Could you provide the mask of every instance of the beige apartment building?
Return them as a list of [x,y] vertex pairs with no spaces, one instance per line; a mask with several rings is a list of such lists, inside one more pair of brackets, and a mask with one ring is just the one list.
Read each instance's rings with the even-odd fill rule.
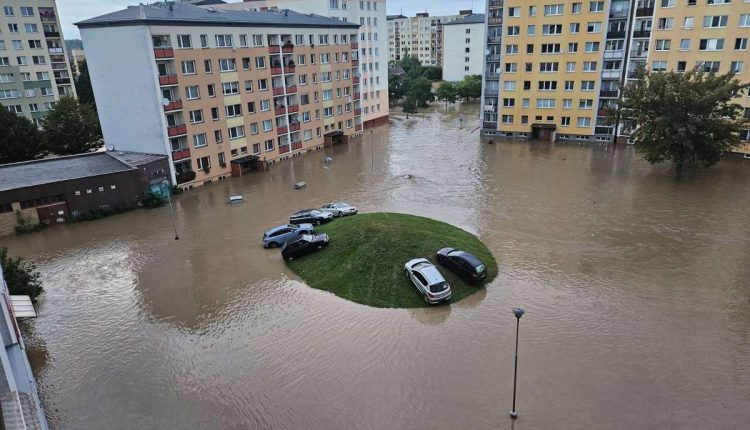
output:
[[286,10],[260,11],[209,10],[185,3],[161,4],[136,6],[78,23],[86,50],[88,65],[107,148],[170,155],[174,178],[182,187],[190,187],[270,164],[310,150],[322,148],[324,144],[344,141],[363,130],[357,33],[359,25],[323,17],[306,15]]
[[0,80],[0,105],[11,111],[29,118],[37,124],[55,104],[61,96],[76,96],[70,68],[66,59],[64,40],[61,30],[56,7],[55,0],[0,0]]
[[408,17],[401,15],[391,15],[387,17],[388,23],[388,49],[389,61],[398,61],[407,56],[417,57],[423,66],[443,67],[443,24],[453,21],[472,14],[472,10],[463,10],[457,15],[431,16],[426,12],[417,14],[413,17]]

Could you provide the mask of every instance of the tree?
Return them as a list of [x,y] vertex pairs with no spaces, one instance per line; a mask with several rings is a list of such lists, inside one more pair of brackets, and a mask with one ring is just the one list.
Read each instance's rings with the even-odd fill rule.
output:
[[3,275],[11,295],[29,295],[33,301],[44,291],[40,279],[40,275],[34,264],[25,261],[19,257],[14,259],[8,256],[8,249],[4,246],[0,248],[0,266],[2,267]]
[[438,88],[436,94],[437,99],[445,102],[447,107],[448,103],[452,103],[456,102],[458,96],[456,86],[447,82],[442,82]]
[[0,150],[0,164],[25,161],[36,159],[44,155],[44,145],[37,127],[28,119],[20,115],[9,111],[4,107],[0,107]]
[[86,103],[92,106],[96,111],[96,105],[86,60],[79,61],[77,65],[79,73],[75,80],[75,86],[77,95],[80,103]]
[[409,86],[407,90],[407,97],[408,97],[414,100],[418,107],[427,107],[430,101],[434,100],[434,97],[432,93],[432,86],[428,78],[420,77],[409,82]]
[[417,57],[407,55],[400,60],[397,64],[402,67],[406,74],[408,80],[419,78],[422,74],[423,70],[423,66]]
[[481,75],[469,75],[464,77],[462,81],[458,83],[457,87],[458,97],[465,99],[477,99],[481,97],[482,85],[482,80]]
[[405,100],[404,100],[402,104],[402,108],[403,112],[407,114],[407,119],[409,118],[409,114],[412,113],[416,113],[417,111],[417,104],[415,100],[410,96],[407,96]]
[[421,76],[422,76],[432,81],[441,80],[442,78],[442,68],[434,66],[428,66],[423,68]]
[[748,125],[742,117],[743,107],[732,101],[741,96],[750,84],[743,84],[730,73],[719,75],[708,73],[698,68],[683,73],[673,72],[651,72],[642,68],[637,73],[636,79],[625,86],[617,103],[617,108],[608,110],[609,116],[620,115],[624,120],[632,122],[635,130],[630,137],[634,142],[637,150],[652,164],[669,160],[675,163],[679,173],[686,163],[708,167],[717,163],[722,155],[741,143],[740,132]]
[[92,151],[102,147],[102,134],[96,112],[90,105],[79,103],[76,99],[69,97],[62,97],[44,119],[42,124],[46,148],[52,153],[60,155],[68,155]]
[[401,99],[405,94],[404,86],[404,82],[402,78],[397,76],[391,75],[389,78],[389,102],[394,103]]

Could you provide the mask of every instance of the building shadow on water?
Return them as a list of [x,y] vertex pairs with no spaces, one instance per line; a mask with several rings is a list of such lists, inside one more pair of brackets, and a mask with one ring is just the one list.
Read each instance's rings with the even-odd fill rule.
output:
[[442,304],[434,306],[421,308],[413,308],[409,309],[409,314],[422,324],[430,326],[441,325],[447,320],[454,308],[469,309],[476,307],[487,297],[487,287],[481,287],[473,294],[458,302],[453,302],[449,304]]

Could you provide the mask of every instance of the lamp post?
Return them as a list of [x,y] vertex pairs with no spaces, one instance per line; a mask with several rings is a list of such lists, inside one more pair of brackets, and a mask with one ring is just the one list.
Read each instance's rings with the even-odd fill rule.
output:
[[373,145],[374,143],[373,138],[373,134],[374,130],[372,128],[370,131],[370,136],[371,156],[371,169],[374,169],[374,149]]
[[170,185],[171,184],[167,181],[163,182],[167,188],[167,194],[169,207],[170,211],[170,215],[174,232],[175,234],[175,240],[179,240],[179,237],[177,232],[175,220],[174,213],[172,205],[171,198],[172,191]]
[[520,322],[520,318],[524,315],[525,311],[523,308],[518,307],[513,309],[513,313],[517,320],[516,340],[515,353],[514,372],[513,395],[513,403],[512,410],[510,413],[510,417],[515,420],[518,416],[516,410],[516,396],[517,376],[518,354],[518,339]]

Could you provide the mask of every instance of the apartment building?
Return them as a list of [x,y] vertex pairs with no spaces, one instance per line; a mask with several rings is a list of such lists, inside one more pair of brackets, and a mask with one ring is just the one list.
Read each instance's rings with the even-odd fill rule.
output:
[[[641,65],[656,70],[684,70],[700,65],[720,73],[733,69],[741,79],[747,80],[741,59],[747,55],[743,34],[749,37],[750,2],[718,0],[627,0],[547,2],[543,1],[489,0],[488,9],[482,128],[483,134],[529,138],[610,141],[615,136],[627,136],[631,129],[628,123],[613,125],[606,120],[606,108],[613,106],[623,85],[635,78],[635,72]],[[742,97],[742,105],[747,105],[750,99]]]
[[132,7],[78,23],[86,50],[88,65],[106,145],[111,149],[170,155],[173,179],[184,188],[239,173],[252,166],[265,165],[354,135],[362,130],[362,119],[359,66],[358,24],[285,10],[256,11],[204,9],[187,3],[160,3]]
[[444,53],[441,66],[443,70],[443,80],[451,82],[457,82],[469,75],[482,75],[483,69],[485,38],[486,27],[484,14],[464,15],[458,19],[443,24],[443,47]]
[[17,114],[23,115],[38,124],[47,112],[52,109],[59,98],[66,95],[76,96],[70,68],[66,60],[64,41],[54,0],[0,0],[1,11],[0,16],[0,105]]
[[261,10],[272,8],[287,9],[302,13],[310,13],[329,17],[346,22],[359,24],[358,44],[359,48],[359,72],[362,96],[361,105],[364,129],[387,122],[389,114],[387,60],[386,54],[388,46],[385,37],[387,28],[386,17],[386,0],[245,0],[241,3],[229,3],[203,6],[221,9],[238,9]]
[[388,23],[388,47],[389,61],[397,61],[406,56],[412,56],[418,58],[423,66],[433,66],[440,67],[443,63],[443,25],[467,15],[472,15],[472,10],[463,10],[459,15],[431,16],[427,13],[419,13],[414,17],[406,17],[402,15],[392,15],[387,17]]

